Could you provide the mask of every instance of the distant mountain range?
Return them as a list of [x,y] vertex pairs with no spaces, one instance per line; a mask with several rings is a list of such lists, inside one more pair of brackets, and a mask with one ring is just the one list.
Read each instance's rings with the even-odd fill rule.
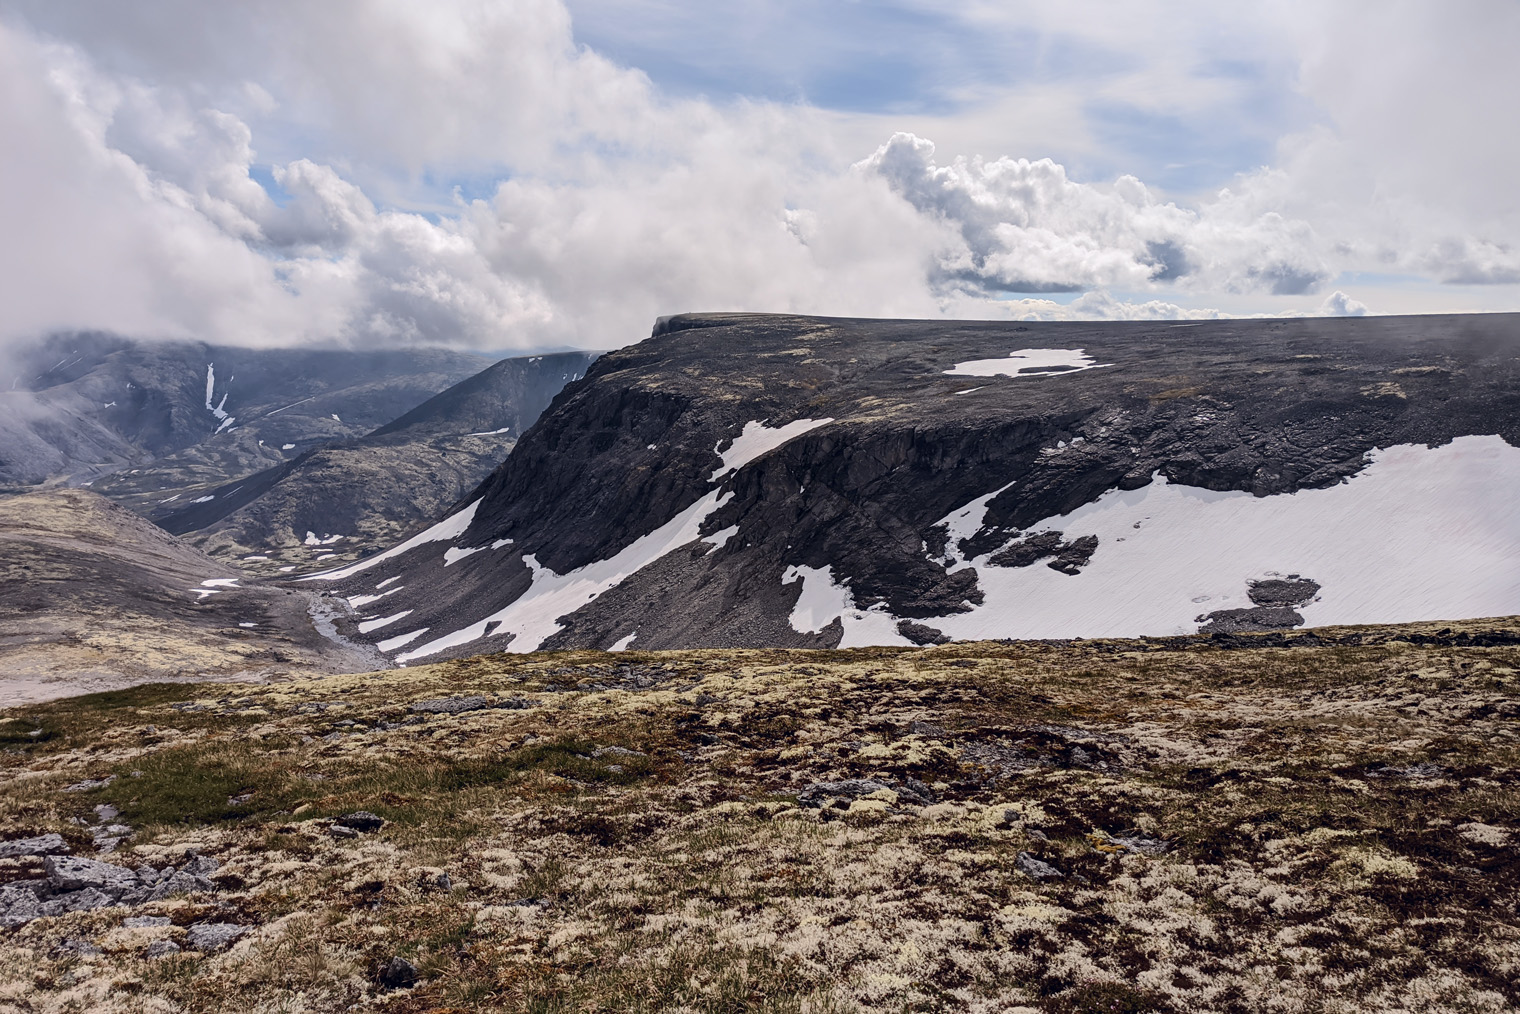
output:
[[650,340],[603,356],[523,436],[509,457],[444,520],[379,555],[308,580],[344,595],[362,613],[359,631],[398,662],[427,661],[500,649],[908,644],[947,639],[1073,637],[1280,630],[1306,624],[1410,621],[1519,613],[1520,609],[1520,327],[1519,315],[1130,323],[1033,323],[859,320],[757,315],[690,315],[661,321]]
[[87,486],[248,571],[275,573],[308,567],[315,558],[350,559],[399,537],[415,524],[436,516],[490,472],[564,384],[583,374],[593,355],[575,352],[507,359],[493,365],[479,356],[442,349],[354,350],[245,349],[184,342],[139,342],[102,334],[60,335],[10,354],[0,396],[0,486],[19,493],[43,484]]

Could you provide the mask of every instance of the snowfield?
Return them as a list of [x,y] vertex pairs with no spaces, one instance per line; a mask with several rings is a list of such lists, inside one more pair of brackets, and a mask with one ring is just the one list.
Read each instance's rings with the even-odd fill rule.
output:
[[[1384,623],[1520,614],[1520,452],[1497,436],[1466,436],[1438,448],[1404,444],[1370,453],[1368,467],[1339,486],[1266,497],[1170,484],[1160,477],[1140,490],[1108,492],[1090,504],[1031,526],[1027,532],[1061,531],[1067,540],[1096,535],[1099,548],[1077,576],[1060,573],[1040,563],[1020,568],[989,566],[986,555],[954,562],[953,570],[975,565],[985,601],[968,612],[921,620],[958,640],[1163,635],[1196,632],[1202,613],[1252,606],[1246,594],[1249,579],[1299,573],[1323,586],[1318,598],[1299,610],[1308,625]],[[846,628],[842,647],[909,643],[883,624],[884,613],[858,611],[828,573],[807,573],[793,628],[816,630],[838,614]],[[987,505],[998,489],[945,517],[952,536],[950,547],[979,528]]]

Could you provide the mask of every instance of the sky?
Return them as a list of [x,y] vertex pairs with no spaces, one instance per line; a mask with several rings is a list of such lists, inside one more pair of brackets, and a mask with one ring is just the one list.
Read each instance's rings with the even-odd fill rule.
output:
[[131,335],[247,344],[440,345],[489,350],[620,347],[646,336],[656,316],[703,309],[1002,319],[1136,318],[1520,310],[1520,115],[1520,6],[1508,0],[1057,3],[918,0],[322,0],[133,0],[0,0],[0,345],[60,329],[99,328]]

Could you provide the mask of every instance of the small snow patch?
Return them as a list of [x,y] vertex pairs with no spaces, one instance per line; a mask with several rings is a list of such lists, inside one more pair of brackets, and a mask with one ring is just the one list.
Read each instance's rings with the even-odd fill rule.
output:
[[715,551],[722,548],[739,530],[737,525],[733,525],[705,537],[701,541],[710,544],[713,548],[709,552]]
[[946,375],[987,377],[996,376],[1025,377],[1050,376],[1112,365],[1098,363],[1082,349],[1021,349],[1010,353],[1007,358],[975,360],[957,363],[953,369],[943,371]]
[[606,650],[615,652],[627,650],[637,636],[637,630],[620,639]]
[[460,548],[451,547],[445,551],[444,558],[446,567],[475,553],[482,551],[485,547],[477,547],[460,549]]
[[286,451],[296,448],[296,445],[292,443],[287,443],[282,445],[281,450]]

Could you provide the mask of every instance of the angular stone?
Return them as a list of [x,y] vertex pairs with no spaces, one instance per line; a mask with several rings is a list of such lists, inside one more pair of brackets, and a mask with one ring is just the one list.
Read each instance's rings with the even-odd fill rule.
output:
[[88,887],[64,894],[57,899],[62,902],[65,912],[89,911],[110,906],[117,904],[117,899],[113,895],[94,887]]
[[249,931],[249,927],[226,923],[217,923],[203,922],[194,924],[188,928],[186,936],[187,944],[193,949],[207,952],[222,949]]
[[91,941],[77,938],[63,940],[55,949],[55,953],[75,955],[81,957],[97,956],[103,953],[102,949]]
[[419,971],[416,966],[409,961],[399,956],[395,956],[382,967],[378,975],[378,979],[381,985],[390,989],[397,989],[408,988],[414,985],[419,977]]
[[1016,866],[1020,871],[1035,879],[1046,879],[1063,878],[1064,874],[1055,867],[1040,860],[1036,859],[1027,852],[1021,852],[1017,855]]
[[46,914],[36,894],[28,890],[15,888],[15,885],[8,885],[0,890],[0,927],[11,928],[19,927]]
[[181,871],[199,877],[207,877],[218,870],[221,864],[217,859],[209,856],[194,855],[183,864]]
[[153,928],[171,925],[171,919],[166,916],[158,916],[144,915],[125,918],[122,924],[124,928],[130,929]]
[[63,855],[70,852],[69,846],[59,834],[51,833],[39,836],[0,843],[0,859],[27,856]]
[[48,856],[45,865],[48,880],[58,891],[70,891],[90,887],[115,895],[136,886],[138,882],[136,874],[130,869],[81,857],[61,856]]
[[177,894],[216,891],[216,886],[208,879],[180,870],[159,881],[152,889],[148,896],[148,900],[159,900]]
[[160,958],[175,955],[181,953],[181,947],[172,940],[158,940],[150,944],[144,951],[144,957],[150,959]]
[[834,782],[818,782],[808,785],[798,796],[799,802],[805,806],[817,807],[822,805],[823,801],[830,798],[860,798],[882,790],[891,790],[891,786],[881,781],[862,779],[851,779]]
[[431,699],[413,702],[409,707],[413,712],[439,714],[457,714],[470,711],[487,709],[493,706],[492,700],[484,696],[465,696],[449,698]]

